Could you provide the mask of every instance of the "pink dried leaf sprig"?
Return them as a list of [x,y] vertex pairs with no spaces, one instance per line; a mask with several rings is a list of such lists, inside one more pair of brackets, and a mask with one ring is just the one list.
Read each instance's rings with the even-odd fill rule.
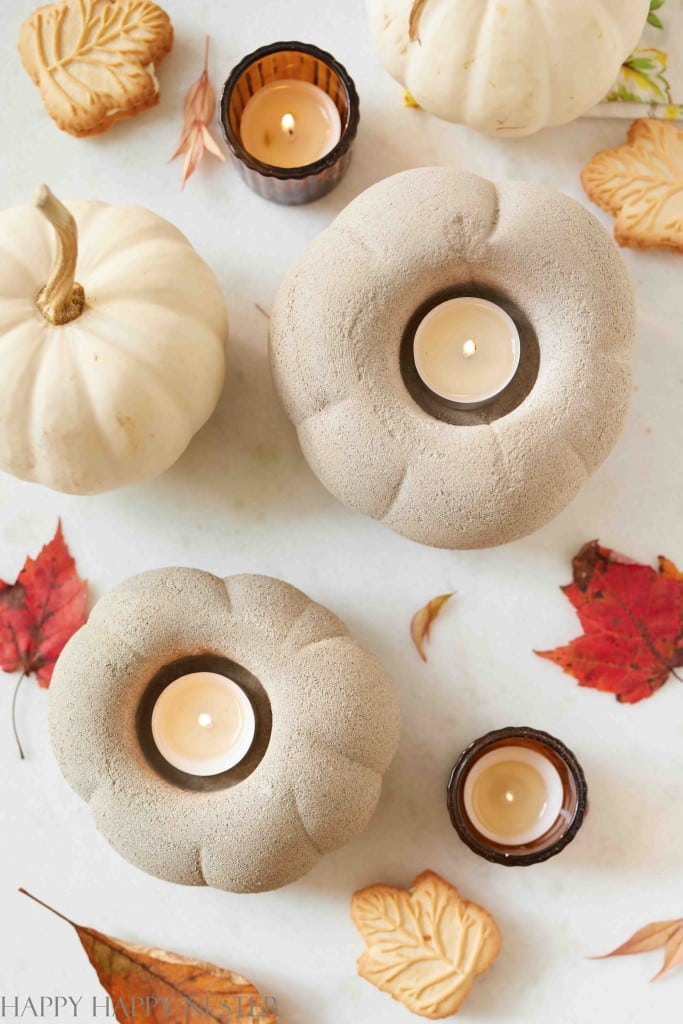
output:
[[184,106],[184,127],[178,146],[170,161],[185,153],[182,175],[182,188],[197,169],[206,151],[225,162],[225,157],[208,129],[209,122],[213,119],[216,107],[216,95],[208,76],[209,36],[206,39],[204,69],[201,76],[192,86],[187,95]]

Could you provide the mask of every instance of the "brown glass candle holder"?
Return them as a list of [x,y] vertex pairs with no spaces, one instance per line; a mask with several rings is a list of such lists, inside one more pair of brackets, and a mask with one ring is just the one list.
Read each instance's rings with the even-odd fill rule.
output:
[[[548,733],[527,727],[510,727],[489,733],[473,742],[459,757],[452,771],[448,785],[447,803],[452,824],[462,841],[475,853],[491,862],[507,866],[528,866],[545,861],[557,855],[575,838],[584,820],[588,806],[588,789],[584,773],[575,755],[559,740]],[[500,842],[481,832],[468,810],[465,793],[468,776],[481,759],[495,750],[510,747],[535,752],[547,760],[559,776],[562,789],[561,806],[555,820],[543,834],[531,841],[516,846]]]
[[[314,46],[298,42],[279,42],[261,48],[246,56],[231,72],[225,84],[220,104],[221,124],[224,137],[234,156],[241,176],[252,189],[266,199],[286,205],[304,204],[320,198],[337,186],[348,168],[360,117],[359,98],[353,81],[344,67],[328,53]],[[240,132],[241,120],[245,107],[252,96],[269,83],[284,80],[300,80],[316,85],[331,97],[340,115],[341,133],[339,141],[329,153],[315,162],[301,167],[287,168],[272,166],[253,156],[243,145]]]

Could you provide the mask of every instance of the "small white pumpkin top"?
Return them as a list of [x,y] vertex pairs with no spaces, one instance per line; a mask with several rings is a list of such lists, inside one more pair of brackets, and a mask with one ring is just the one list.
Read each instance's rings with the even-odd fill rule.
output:
[[482,132],[505,135],[528,135],[546,126],[558,125],[576,119],[604,98],[616,78],[620,65],[637,45],[649,12],[649,0],[367,0],[371,26],[377,50],[389,73],[408,89],[419,105],[442,119],[468,125]]
[[214,274],[174,225],[145,209],[80,200],[63,207],[45,187],[37,191],[34,207],[18,207],[0,213],[0,393],[0,470],[68,493],[89,494],[110,490],[155,476],[173,464],[216,406],[223,384],[227,315],[221,291]]

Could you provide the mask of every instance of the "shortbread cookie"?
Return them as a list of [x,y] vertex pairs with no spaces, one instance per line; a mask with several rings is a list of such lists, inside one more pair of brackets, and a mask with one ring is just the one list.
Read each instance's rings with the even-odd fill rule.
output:
[[641,119],[634,122],[630,129],[627,144],[619,148],[598,153],[587,165],[582,174],[583,186],[590,199],[616,217],[615,238],[620,245],[643,249],[663,247],[683,252],[683,132],[673,124],[660,120]]
[[360,976],[391,996],[417,1015],[434,1021],[455,1014],[469,993],[475,978],[487,971],[498,955],[502,943],[497,923],[485,909],[462,898],[457,889],[429,870],[418,875],[409,891],[381,884],[373,885],[354,894],[351,909],[352,919],[363,937],[367,947],[357,963]]
[[158,103],[160,91],[154,68],[170,53],[173,42],[173,30],[168,14],[149,0],[62,0],[37,9],[21,26],[19,50],[24,67],[40,91],[48,113],[62,130],[78,137],[96,135],[106,131],[120,119],[136,116]]

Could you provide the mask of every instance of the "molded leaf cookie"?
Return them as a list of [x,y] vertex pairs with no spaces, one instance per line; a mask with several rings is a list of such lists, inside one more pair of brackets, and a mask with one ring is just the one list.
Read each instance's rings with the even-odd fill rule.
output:
[[150,0],[63,0],[38,9],[21,25],[19,50],[24,67],[40,90],[46,110],[61,129],[75,136],[88,136],[103,133],[120,119],[134,116],[155,105],[159,98],[159,87],[154,68],[169,54],[173,44],[173,29],[167,14]]
[[381,884],[373,885],[354,894],[351,909],[352,919],[368,946],[357,963],[360,976],[391,996],[417,1015],[433,1020],[441,1019],[455,1014],[469,993],[475,978],[489,969],[500,952],[501,938],[497,924],[488,912],[479,906],[463,899],[456,888],[431,871],[425,871],[416,878],[411,889],[406,891]]
[[584,189],[591,200],[616,217],[615,238],[620,245],[643,249],[667,247],[683,253],[683,131],[665,121],[640,119],[630,127],[627,144],[619,148],[598,153],[588,164],[581,175]]

